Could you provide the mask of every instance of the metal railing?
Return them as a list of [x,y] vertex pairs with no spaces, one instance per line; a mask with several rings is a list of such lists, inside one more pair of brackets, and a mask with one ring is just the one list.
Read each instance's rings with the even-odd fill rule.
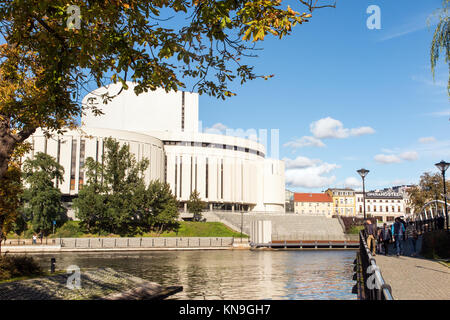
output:
[[392,289],[384,280],[374,258],[369,249],[366,242],[363,231],[359,233],[360,241],[359,259],[359,272],[362,284],[360,288],[362,292],[360,292],[360,297],[365,300],[394,300],[392,294]]
[[2,243],[6,247],[10,246],[51,245],[58,245],[66,249],[99,249],[128,248],[132,249],[137,248],[197,248],[220,247],[231,247],[236,240],[232,237],[146,237],[132,237],[130,238],[55,238],[43,239],[42,245],[39,239],[36,244],[33,244],[31,239],[12,239]]

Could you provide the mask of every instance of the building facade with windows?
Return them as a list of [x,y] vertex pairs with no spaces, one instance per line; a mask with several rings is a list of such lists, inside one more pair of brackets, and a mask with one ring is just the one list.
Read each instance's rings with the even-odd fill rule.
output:
[[[405,214],[405,209],[403,195],[397,192],[383,190],[385,191],[374,191],[366,192],[365,200],[366,208],[366,217],[372,217],[377,218],[378,221],[391,222],[395,220],[395,217],[402,216]],[[357,213],[359,215],[363,215],[363,193],[359,191],[355,192]]]
[[296,214],[309,215],[317,215],[331,217],[333,213],[333,202],[332,198],[329,194],[325,193],[294,193],[294,211]]
[[356,216],[355,204],[356,206],[355,197],[355,190],[346,188],[341,189],[337,188],[332,188],[325,191],[332,199],[333,203],[333,215],[352,216]]
[[[32,150],[24,157],[32,157],[37,152],[44,152],[54,157],[65,169],[64,181],[58,185],[65,197],[76,197],[85,182],[84,162],[89,157],[101,162],[104,152],[104,140],[109,137],[130,145],[130,149],[138,161],[146,157],[150,163],[144,177],[147,184],[152,180],[167,181],[182,207],[186,208],[186,203],[192,191],[197,190],[210,210],[284,212],[285,194],[284,161],[267,158],[264,145],[255,141],[239,137],[199,132],[198,109],[198,94],[183,92],[171,92],[167,93],[163,90],[145,92],[137,96],[133,91],[134,83],[128,83],[129,89],[123,91],[107,104],[103,104],[101,96],[106,93],[112,96],[120,92],[120,85],[112,85],[95,90],[82,99],[87,111],[82,118],[82,126],[77,130],[69,130],[63,135],[54,135],[48,140],[40,130],[27,140],[32,144]],[[104,113],[100,116],[96,116],[88,109],[94,105]]]

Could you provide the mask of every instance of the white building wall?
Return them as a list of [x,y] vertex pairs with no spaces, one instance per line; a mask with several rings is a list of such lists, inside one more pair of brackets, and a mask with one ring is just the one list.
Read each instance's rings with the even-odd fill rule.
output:
[[[164,180],[164,164],[163,143],[156,138],[138,133],[115,130],[82,127],[80,130],[67,131],[64,135],[55,135],[50,139],[46,139],[41,131],[37,131],[33,136],[28,139],[33,144],[33,149],[25,155],[23,161],[27,158],[32,157],[38,152],[45,152],[57,160],[58,158],[58,138],[60,142],[59,162],[64,168],[64,181],[58,185],[62,193],[68,195],[74,195],[78,194],[80,182],[80,172],[84,172],[80,166],[80,154],[81,140],[85,141],[85,150],[84,163],[89,156],[102,162],[102,154],[103,140],[109,137],[115,138],[122,144],[129,144],[130,150],[139,161],[145,158],[150,159],[150,167],[145,173],[144,180],[147,185],[152,180]],[[71,177],[72,159],[75,159],[75,175],[73,181],[71,190]],[[76,142],[75,154],[72,155],[72,142]],[[83,184],[87,181],[84,173]]]
[[[129,89],[122,92],[110,102],[104,106],[100,100],[100,95],[108,91],[110,95],[118,94],[121,85],[113,85],[95,90],[82,100],[85,105],[94,105],[103,110],[104,115],[95,118],[87,109],[87,115],[82,118],[82,131],[69,131],[63,136],[54,135],[54,140],[46,141],[40,131],[31,137],[34,147],[28,156],[32,156],[34,152],[44,151],[57,158],[57,139],[61,139],[60,150],[60,162],[65,168],[64,182],[60,186],[63,194],[77,195],[79,189],[80,157],[80,139],[85,140],[85,160],[89,157],[101,159],[104,138],[111,137],[130,145],[130,150],[138,160],[149,159],[150,163],[145,173],[145,180],[147,184],[152,180],[164,181],[166,177],[172,191],[182,203],[187,201],[192,191],[196,189],[203,201],[218,205],[223,204],[235,206],[239,204],[246,205],[253,211],[284,211],[285,196],[284,161],[265,159],[265,146],[252,140],[227,135],[198,133],[198,94],[184,92],[171,92],[167,93],[163,90],[150,91],[136,96],[133,90],[134,84],[128,83]],[[70,187],[72,154],[72,141],[76,141],[75,160],[75,175],[72,191]],[[206,188],[206,159],[208,159],[208,185]],[[183,128],[183,100],[184,102],[184,131]]]
[[[143,92],[137,96],[133,89],[135,85],[131,82],[127,82],[129,89],[120,91],[121,84],[112,84],[108,86],[97,89],[85,96],[82,103],[87,106],[95,106],[105,113],[100,116],[95,116],[88,110],[87,114],[83,117],[83,124],[88,127],[104,128],[108,128],[133,131],[144,131],[153,130],[182,132],[182,99],[183,93],[185,98],[184,129],[185,132],[194,132],[198,131],[198,94],[179,91],[178,92],[172,91],[167,93],[162,89],[158,89],[154,91]],[[102,104],[101,95],[107,93],[111,96],[121,93],[106,104]]]

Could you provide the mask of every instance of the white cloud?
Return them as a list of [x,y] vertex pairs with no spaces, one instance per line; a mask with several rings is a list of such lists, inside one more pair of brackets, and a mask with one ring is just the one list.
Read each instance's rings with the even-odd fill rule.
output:
[[379,154],[374,157],[374,160],[379,163],[385,164],[396,163],[401,163],[403,160],[408,161],[414,161],[418,159],[418,153],[415,151],[408,151],[398,154],[388,154],[390,155],[383,154]]
[[311,136],[303,136],[302,138],[294,140],[288,142],[283,145],[285,147],[290,147],[295,149],[298,148],[313,146],[318,147],[325,147],[325,145],[321,140]]
[[336,176],[325,176],[340,166],[336,164],[325,163],[318,159],[311,159],[304,157],[298,157],[295,159],[285,159],[287,171],[285,171],[286,183],[289,187],[320,188],[330,186],[336,180]]
[[379,154],[375,156],[374,159],[376,162],[385,164],[392,163],[400,163],[401,161],[401,160],[398,156],[394,155],[391,155]]
[[422,137],[418,139],[419,142],[424,144],[427,143],[431,143],[436,142],[436,138],[431,136],[432,137]]
[[310,130],[316,138],[322,139],[327,138],[331,138],[342,139],[347,138],[351,136],[359,136],[367,134],[372,134],[376,131],[370,127],[362,127],[350,129],[344,127],[342,122],[338,120],[334,119],[330,117],[325,117],[310,124]]
[[229,128],[228,127],[221,123],[217,123],[212,126],[213,127],[208,127],[204,129],[204,133],[217,134],[224,134],[224,131]]
[[353,188],[358,188],[362,186],[362,179],[358,179],[355,177],[349,177],[345,179],[344,183],[344,187]]
[[440,117],[444,117],[445,115],[445,117],[450,116],[450,109],[446,109],[448,110],[444,110],[436,112],[429,113],[428,115]]
[[375,132],[375,130],[373,128],[369,127],[361,127],[359,128],[351,129],[350,132],[352,136],[359,136],[369,134],[374,134]]
[[418,159],[418,153],[414,151],[406,151],[408,152],[404,152],[399,155],[400,158],[407,161],[414,161]]
[[321,160],[317,159],[311,159],[306,157],[298,156],[298,157],[294,159],[284,158],[283,159],[285,162],[285,167],[288,169],[295,169],[311,167],[316,165],[317,164],[321,163]]

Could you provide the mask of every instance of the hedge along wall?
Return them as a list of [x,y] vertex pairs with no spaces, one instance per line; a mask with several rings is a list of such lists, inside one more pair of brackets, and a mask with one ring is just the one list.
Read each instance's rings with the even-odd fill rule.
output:
[[422,250],[421,254],[427,258],[450,259],[450,232],[443,230],[438,231],[428,232],[423,234]]

